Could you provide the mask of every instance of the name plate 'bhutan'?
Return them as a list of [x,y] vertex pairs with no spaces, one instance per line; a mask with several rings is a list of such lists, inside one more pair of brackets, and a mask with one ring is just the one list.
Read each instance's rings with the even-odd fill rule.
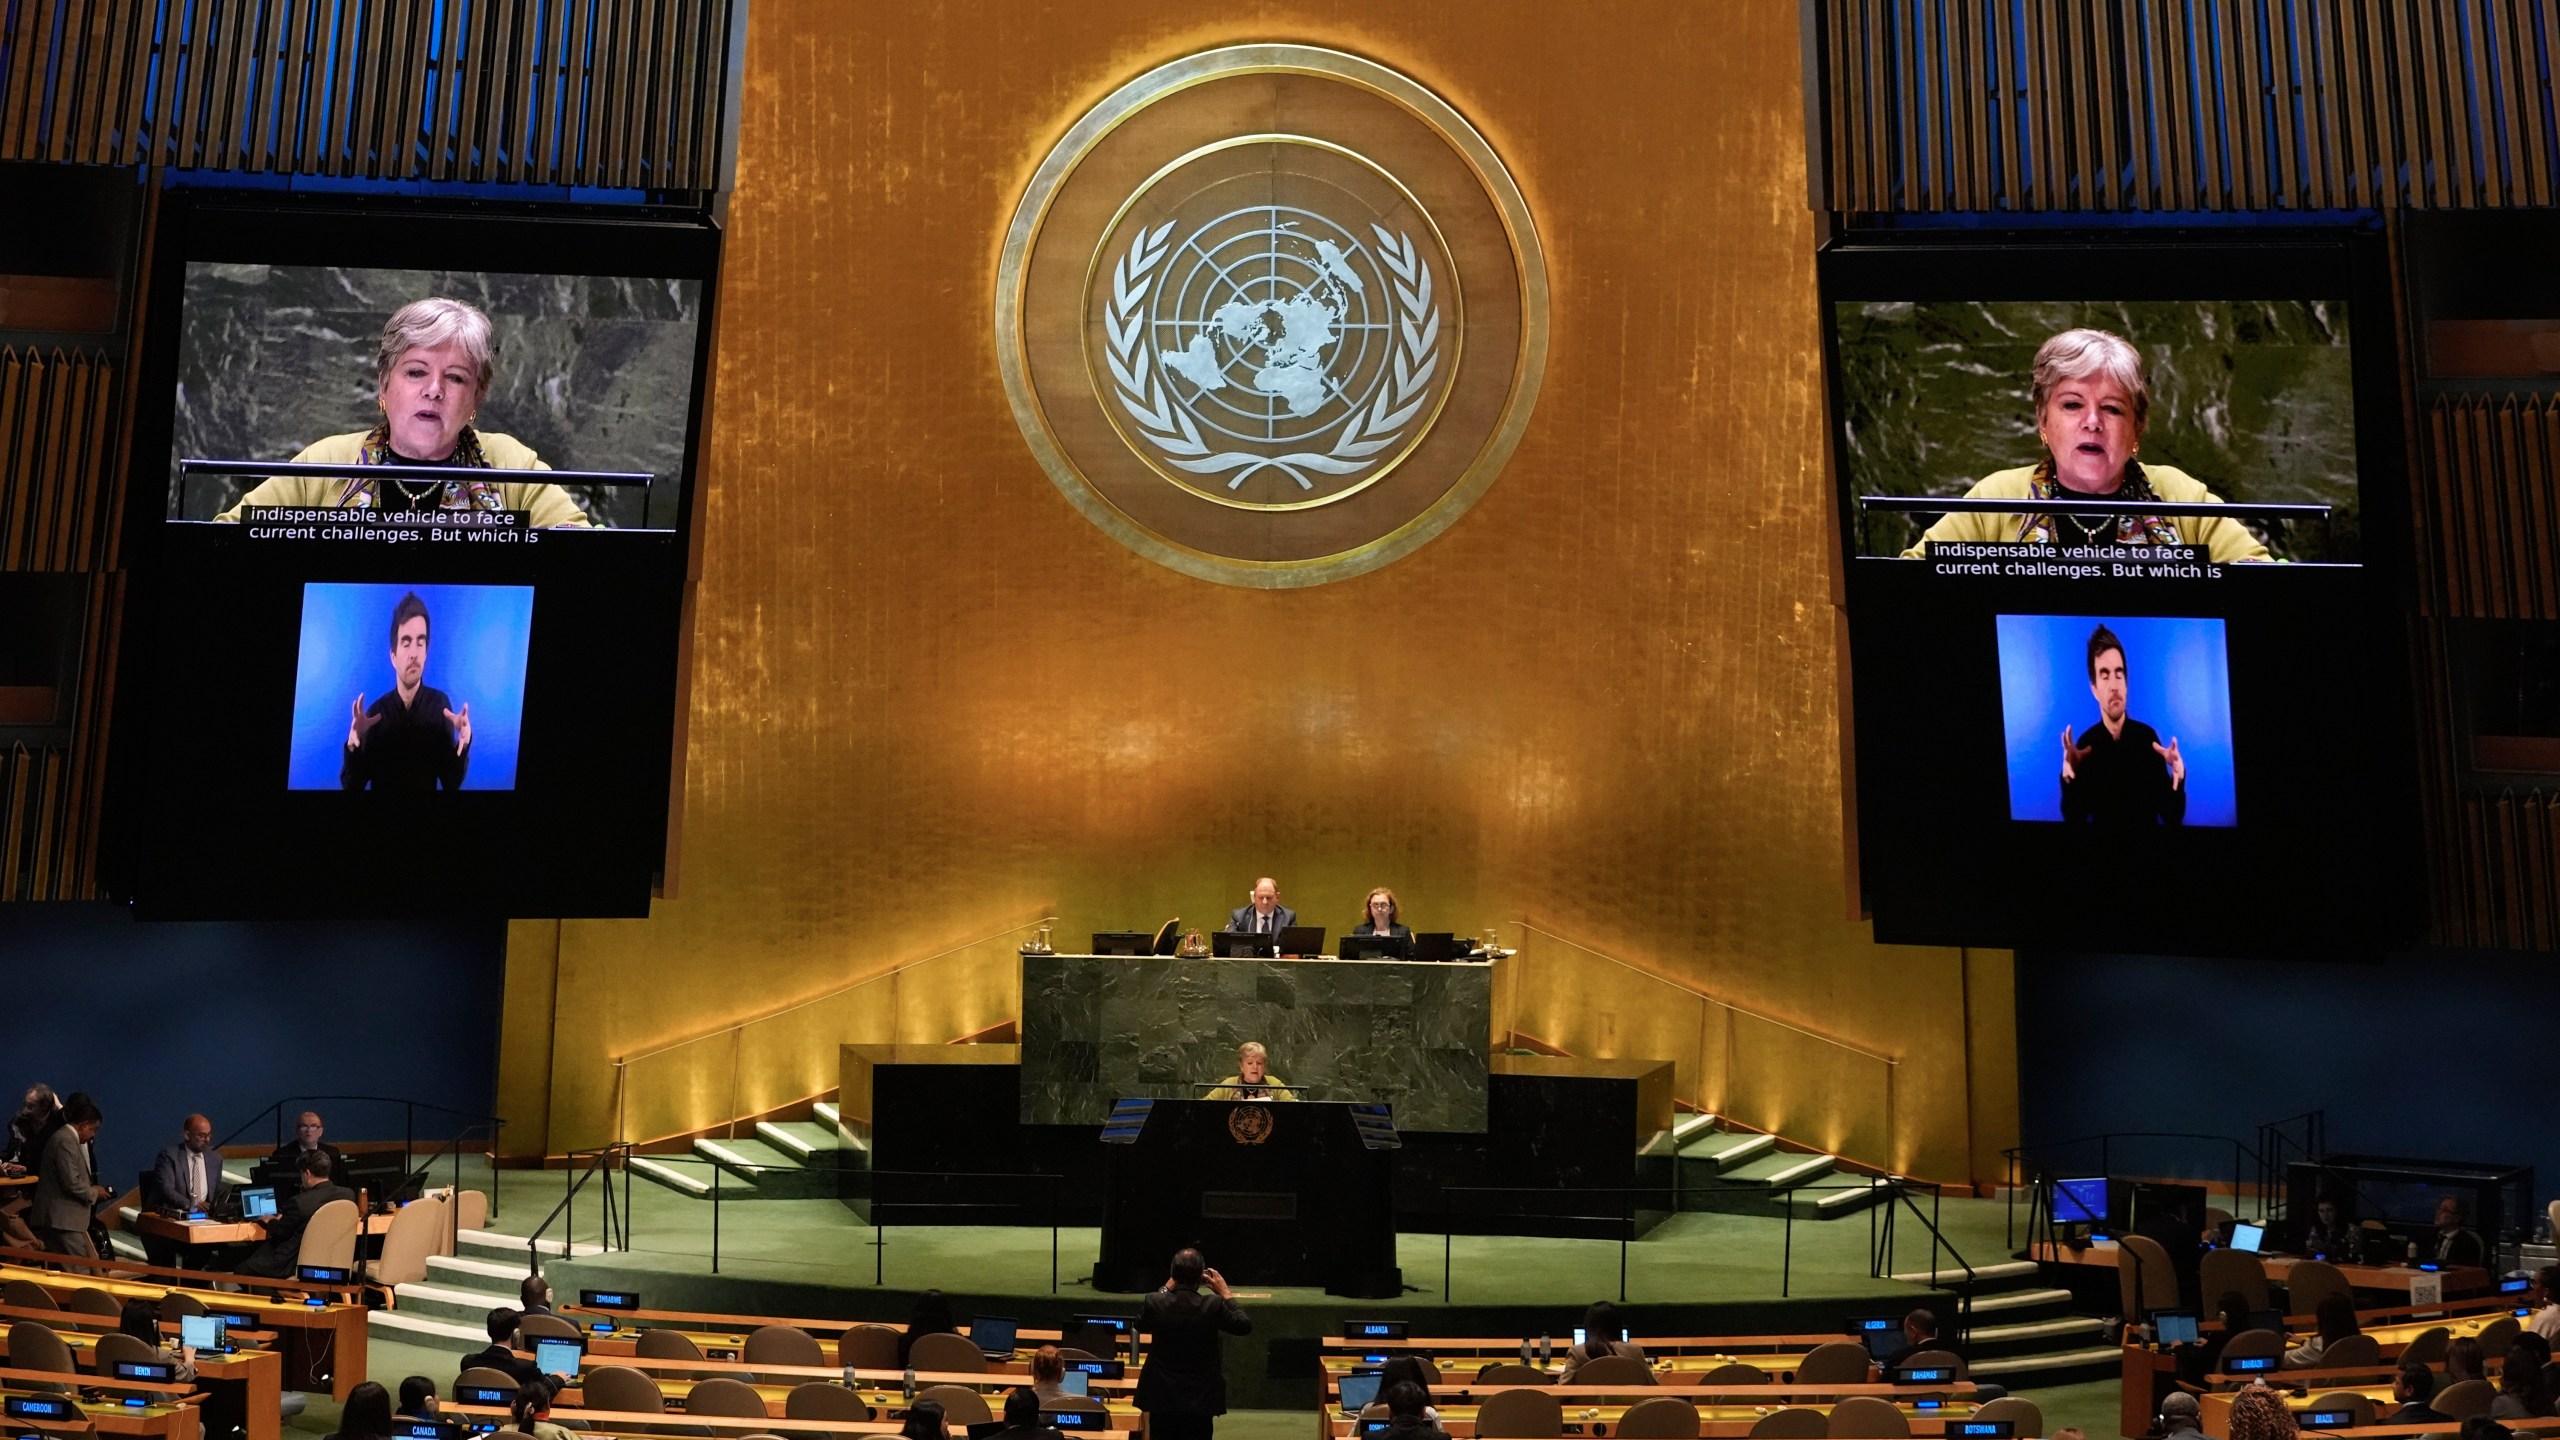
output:
[[1451,106],[1409,78],[1367,60],[1305,46],[1257,45],[1212,50],[1167,64],[1123,86],[1074,123],[1039,167],[1017,209],[1000,261],[996,310],[1000,366],[1017,422],[1053,482],[1091,521],[1142,555],[1201,579],[1259,588],[1314,585],[1368,571],[1405,555],[1453,523],[1500,472],[1532,409],[1544,366],[1547,292],[1542,251],[1523,199],[1491,147]]

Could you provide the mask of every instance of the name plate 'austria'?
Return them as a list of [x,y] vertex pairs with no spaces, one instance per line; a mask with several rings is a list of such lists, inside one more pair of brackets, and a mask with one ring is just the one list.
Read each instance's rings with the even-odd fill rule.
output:
[[1523,430],[1543,375],[1547,297],[1543,255],[1523,199],[1491,147],[1451,106],[1407,77],[1364,59],[1306,46],[1259,45],[1217,49],[1170,63],[1123,86],[1075,123],[1037,170],[1006,236],[996,296],[999,361],[1016,418],[1052,481],[1094,523],[1149,559],[1206,580],[1257,587],[1310,586],[1364,572],[1407,554],[1451,524],[1493,481]]

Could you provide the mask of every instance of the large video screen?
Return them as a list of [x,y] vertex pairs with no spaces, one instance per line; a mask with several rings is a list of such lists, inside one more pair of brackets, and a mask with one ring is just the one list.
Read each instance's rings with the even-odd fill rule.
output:
[[1821,257],[1853,703],[1859,877],[1881,941],[2235,954],[2384,945],[2405,926],[2409,888],[2396,870],[2407,718],[2389,576],[2366,562],[2376,537],[2404,533],[2397,393],[2375,236],[2336,231],[2247,236],[1902,235],[1836,242]]
[[126,523],[135,581],[114,740],[107,876],[148,913],[174,916],[387,915],[419,909],[519,916],[642,915],[664,869],[686,573],[718,232],[699,214],[514,207],[452,210],[393,197],[308,197],[174,190],[160,215],[133,450],[137,475]]

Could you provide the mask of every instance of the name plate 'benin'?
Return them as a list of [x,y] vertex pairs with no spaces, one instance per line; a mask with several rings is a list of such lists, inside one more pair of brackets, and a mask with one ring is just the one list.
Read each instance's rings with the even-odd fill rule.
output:
[[1453,523],[1496,477],[1523,430],[1544,372],[1547,292],[1543,255],[1523,197],[1485,140],[1444,100],[1392,69],[1338,52],[1288,44],[1205,51],[1140,75],[1075,122],[1039,167],[1017,209],[1000,261],[996,307],[998,359],[1015,417],[1051,480],[1088,519],[1145,557],[1202,579],[1257,588],[1313,585],[1361,573],[1402,557]]

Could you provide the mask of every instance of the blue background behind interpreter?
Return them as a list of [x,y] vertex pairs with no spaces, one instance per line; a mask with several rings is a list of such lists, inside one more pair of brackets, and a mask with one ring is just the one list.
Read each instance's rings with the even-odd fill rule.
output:
[[469,703],[474,741],[464,790],[512,790],[515,785],[534,591],[526,586],[309,583],[305,585],[294,702],[288,789],[337,789],[352,703],[360,692],[368,707],[397,684],[390,657],[390,618],[401,597],[414,589],[429,610],[429,646],[422,683],[447,693],[456,710]]
[[2068,725],[2076,738],[2101,720],[2088,676],[2087,640],[2101,622],[2117,635],[2127,654],[2127,715],[2156,729],[2164,746],[2174,736],[2186,765],[2186,825],[2232,827],[2238,824],[2225,623],[2216,618],[2000,615],[1997,627],[2010,813],[2013,820],[2060,822],[2061,732]]

